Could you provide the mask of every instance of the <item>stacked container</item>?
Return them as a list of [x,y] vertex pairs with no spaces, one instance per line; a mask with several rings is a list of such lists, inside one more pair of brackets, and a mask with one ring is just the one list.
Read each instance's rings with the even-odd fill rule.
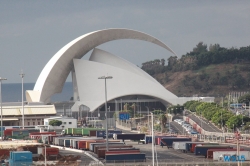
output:
[[24,165],[28,166],[32,165],[32,153],[29,151],[12,151],[11,153],[10,151],[10,155],[9,164],[11,166],[19,166]]

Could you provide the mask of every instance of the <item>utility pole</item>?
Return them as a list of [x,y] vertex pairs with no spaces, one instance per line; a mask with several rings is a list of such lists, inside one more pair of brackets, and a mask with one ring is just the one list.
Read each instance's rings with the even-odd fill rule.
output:
[[25,75],[22,70],[21,73],[19,75],[21,76],[22,80],[22,127],[24,130],[24,100],[23,97],[24,99],[23,94],[23,79]]
[[154,166],[154,139],[155,141],[154,136],[154,130],[153,125],[154,127],[153,122],[153,114],[151,111],[151,116],[152,130],[152,166]]

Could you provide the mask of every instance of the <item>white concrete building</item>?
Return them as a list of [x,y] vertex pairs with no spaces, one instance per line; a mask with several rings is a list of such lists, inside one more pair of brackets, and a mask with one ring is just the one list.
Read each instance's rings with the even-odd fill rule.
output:
[[[44,126],[49,126],[45,128],[48,128],[50,130],[56,129],[71,128],[77,128],[77,119],[71,117],[59,116],[57,117],[52,117],[44,119]],[[62,121],[62,125],[58,126],[51,126],[50,127],[49,122],[53,120],[57,120]]]

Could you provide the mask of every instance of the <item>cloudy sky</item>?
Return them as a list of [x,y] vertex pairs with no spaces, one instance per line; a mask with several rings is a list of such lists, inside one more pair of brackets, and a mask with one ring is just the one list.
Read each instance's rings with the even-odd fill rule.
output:
[[[141,31],[157,38],[163,42],[176,52],[179,57],[189,52],[195,47],[198,42],[202,41],[208,45],[218,43],[222,46],[227,48],[234,47],[241,47],[250,45],[250,0],[211,0],[207,1],[193,0],[181,0],[177,1],[173,0],[136,0],[138,1],[130,0],[123,1],[111,0],[73,0],[75,1],[67,0],[0,0],[0,77],[4,77],[8,79],[5,83],[20,83],[21,81],[19,74],[22,68],[25,74],[24,82],[31,83],[35,83],[44,66],[57,51],[72,40],[86,33],[102,29],[113,28],[126,28]],[[160,47],[143,41],[127,40],[117,40],[98,46],[98,47],[123,58],[139,66],[144,62],[156,59],[163,58],[167,60],[172,54]]]

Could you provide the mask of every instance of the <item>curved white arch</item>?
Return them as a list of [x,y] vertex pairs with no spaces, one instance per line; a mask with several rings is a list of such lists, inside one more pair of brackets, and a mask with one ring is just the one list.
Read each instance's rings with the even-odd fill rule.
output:
[[66,81],[68,75],[73,68],[73,59],[78,59],[82,58],[85,54],[94,48],[99,45],[113,40],[124,39],[135,39],[147,41],[153,43],[162,47],[166,49],[175,55],[177,55],[169,47],[162,42],[155,38],[147,34],[138,31],[127,29],[106,29],[92,32],[79,37],[75,39],[66,45],[55,54],[46,65],[40,74],[37,80],[33,92],[28,90],[27,95],[32,100],[38,102],[48,102],[53,94],[61,92],[65,81]]

